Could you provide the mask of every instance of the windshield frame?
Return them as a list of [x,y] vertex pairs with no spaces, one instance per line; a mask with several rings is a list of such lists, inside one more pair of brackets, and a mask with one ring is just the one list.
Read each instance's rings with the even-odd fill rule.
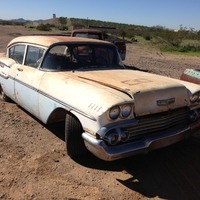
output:
[[[82,42],[78,43],[61,43],[52,45],[45,54],[45,55],[41,64],[40,68],[41,70],[50,71],[73,71],[82,70],[80,71],[89,70],[102,70],[119,69],[123,69],[125,68],[120,56],[117,48],[115,45],[108,43],[109,44],[103,43],[85,43]],[[110,63],[102,63],[92,62],[90,59],[88,62],[78,61],[78,59],[75,54],[75,49],[82,48],[80,47],[85,47],[89,48],[81,55],[85,54],[90,53],[93,58],[97,59],[96,55],[97,53],[96,52],[98,48],[107,51],[106,53],[104,52],[104,56],[108,59],[112,59],[114,60],[109,60]],[[70,60],[68,64],[66,60],[66,66],[60,67],[50,67],[51,62],[50,61],[47,65],[47,60],[56,48],[60,48],[59,52],[56,51],[53,53],[55,57],[58,56],[56,57],[62,56],[64,61],[64,58]],[[108,53],[112,54],[110,58],[109,57]],[[101,54],[101,58],[102,56],[103,54]]]

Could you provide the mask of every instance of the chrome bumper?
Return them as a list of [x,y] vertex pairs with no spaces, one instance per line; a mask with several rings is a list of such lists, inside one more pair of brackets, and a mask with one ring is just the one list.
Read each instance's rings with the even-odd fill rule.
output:
[[85,132],[82,135],[83,138],[87,149],[97,157],[103,160],[107,161],[111,161],[123,158],[128,157],[139,154],[144,154],[150,151],[168,146],[178,142],[187,138],[191,133],[191,127],[189,127],[185,129],[178,132],[172,132],[154,137],[148,138],[147,139],[128,143],[114,146],[108,146],[104,141],[96,139],[89,134]]

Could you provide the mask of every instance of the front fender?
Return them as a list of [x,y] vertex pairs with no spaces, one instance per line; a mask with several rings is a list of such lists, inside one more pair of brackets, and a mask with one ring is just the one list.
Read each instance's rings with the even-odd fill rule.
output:
[[195,93],[200,91],[200,85],[199,85],[195,83],[188,82],[183,80],[174,79],[175,81],[185,86],[188,90],[190,94],[191,95]]

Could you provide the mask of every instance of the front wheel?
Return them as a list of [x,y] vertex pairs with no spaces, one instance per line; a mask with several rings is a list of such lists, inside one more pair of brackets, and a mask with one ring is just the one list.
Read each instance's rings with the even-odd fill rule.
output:
[[4,101],[8,101],[9,99],[4,92],[2,86],[0,84],[0,100]]
[[76,117],[71,114],[67,114],[66,116],[65,125],[65,134],[66,150],[68,155],[73,158],[85,155],[87,153],[87,149],[86,148],[82,137],[83,129],[80,123]]

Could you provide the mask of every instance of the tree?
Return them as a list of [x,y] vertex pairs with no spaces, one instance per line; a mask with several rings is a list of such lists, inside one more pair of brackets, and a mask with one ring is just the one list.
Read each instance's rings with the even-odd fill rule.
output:
[[122,37],[124,41],[126,34],[126,32],[122,30],[120,34]]
[[67,23],[67,19],[63,17],[60,17],[59,19],[59,23],[62,25],[66,25]]

